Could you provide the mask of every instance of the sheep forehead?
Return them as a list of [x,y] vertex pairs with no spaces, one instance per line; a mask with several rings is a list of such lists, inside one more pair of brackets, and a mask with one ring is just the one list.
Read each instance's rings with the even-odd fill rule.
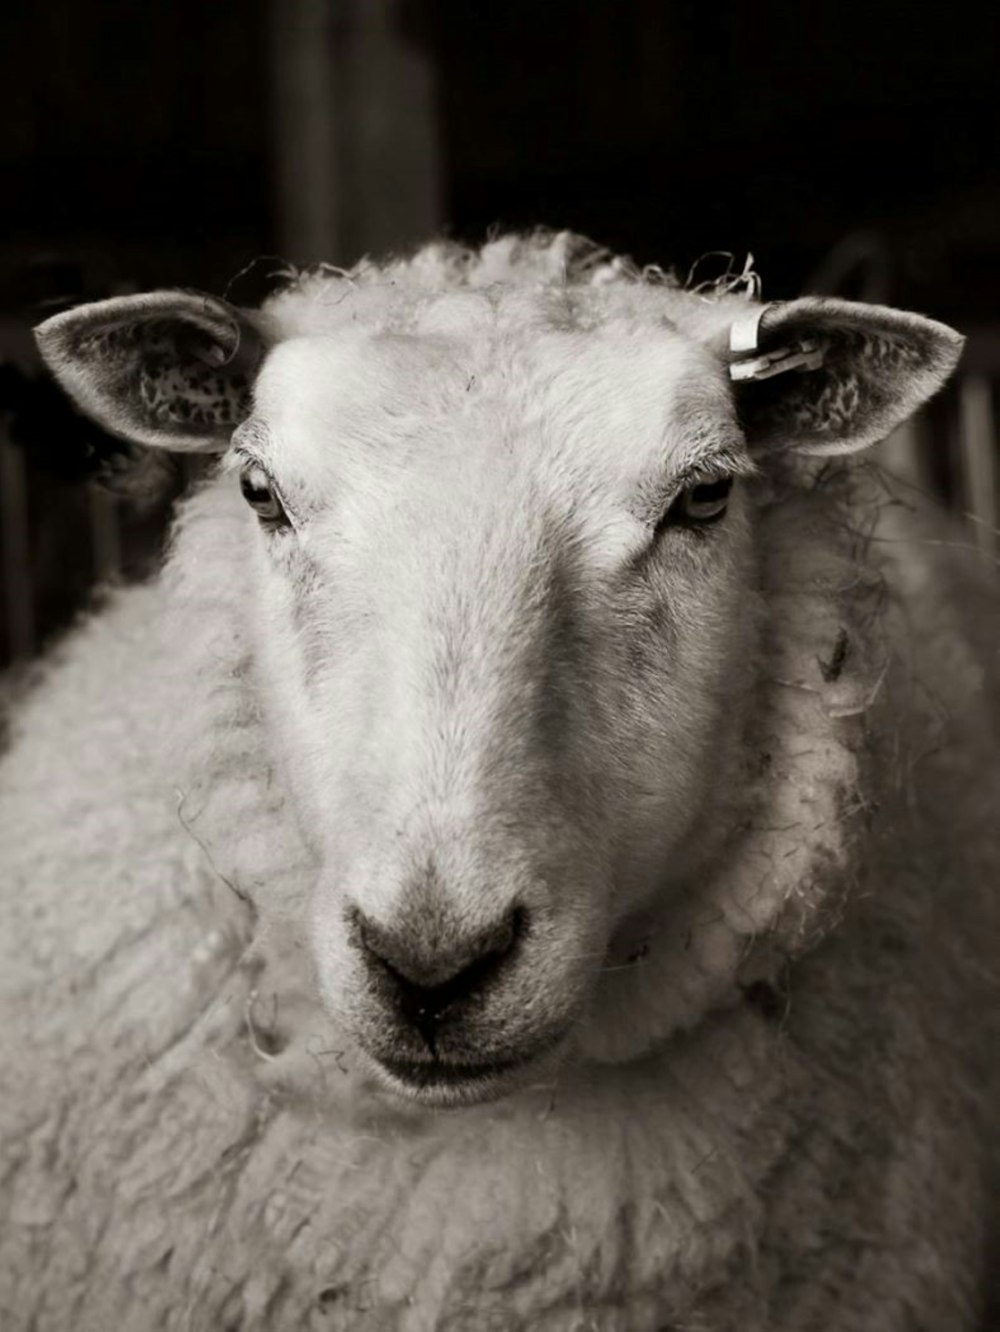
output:
[[709,354],[669,328],[601,328],[584,333],[491,321],[479,296],[449,297],[419,332],[386,332],[357,327],[288,339],[273,350],[258,381],[254,419],[271,441],[276,460],[321,477],[403,465],[425,469],[456,464],[507,468],[513,452],[523,475],[525,461],[537,460],[541,474],[557,462],[560,479],[577,472],[593,485],[686,465],[695,450],[732,447],[737,434],[730,398],[717,364]]

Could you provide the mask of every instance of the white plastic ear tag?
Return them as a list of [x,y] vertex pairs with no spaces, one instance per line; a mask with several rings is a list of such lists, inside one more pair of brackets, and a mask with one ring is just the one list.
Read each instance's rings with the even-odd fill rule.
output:
[[766,379],[793,370],[804,371],[816,369],[823,364],[824,349],[816,339],[804,339],[765,353],[758,353],[760,324],[768,306],[762,304],[745,317],[735,320],[730,328],[729,346],[735,358],[729,365],[730,378],[735,382],[746,382]]

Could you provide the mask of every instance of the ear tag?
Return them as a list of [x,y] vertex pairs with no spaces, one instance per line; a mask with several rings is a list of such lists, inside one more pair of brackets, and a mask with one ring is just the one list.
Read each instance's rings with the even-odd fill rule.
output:
[[817,339],[804,339],[765,353],[758,353],[760,323],[768,307],[762,304],[750,314],[733,322],[730,329],[729,347],[735,358],[729,365],[730,378],[735,382],[750,382],[766,379],[793,370],[803,372],[819,368],[823,364],[824,350]]

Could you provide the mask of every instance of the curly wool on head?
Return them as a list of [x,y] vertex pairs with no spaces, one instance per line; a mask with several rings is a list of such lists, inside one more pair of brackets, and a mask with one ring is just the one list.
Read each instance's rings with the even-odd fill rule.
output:
[[[651,265],[642,267],[576,234],[539,229],[530,233],[501,235],[478,248],[444,240],[422,246],[411,255],[379,260],[363,259],[349,270],[323,264],[303,270],[288,268],[275,271],[278,286],[263,307],[287,332],[328,331],[362,317],[372,327],[402,331],[418,328],[428,307],[441,307],[443,296],[480,296],[484,304],[511,301],[520,317],[558,328],[587,330],[616,318],[628,323],[674,319],[693,330],[723,321],[760,290],[751,269],[735,277],[729,269],[718,277],[682,283],[674,272]],[[458,300],[455,309],[470,311],[475,306]]]

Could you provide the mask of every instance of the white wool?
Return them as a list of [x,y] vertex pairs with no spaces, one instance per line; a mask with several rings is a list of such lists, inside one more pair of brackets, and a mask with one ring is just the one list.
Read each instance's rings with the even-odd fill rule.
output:
[[[3,927],[0,942],[0,1308],[5,1332],[288,1332],[308,1328],[531,1332],[791,1332],[973,1329],[983,1294],[988,1096],[1000,764],[984,716],[996,701],[996,645],[979,607],[995,595],[871,474],[789,459],[755,471],[736,432],[723,373],[704,346],[743,303],[731,295],[705,300],[565,237],[497,240],[479,252],[431,245],[409,260],[299,277],[263,313],[276,345],[261,375],[248,447],[262,450],[305,515],[310,559],[337,584],[336,605],[263,545],[227,462],[181,508],[165,573],[86,620],[43,665],[16,716],[0,782]],[[574,593],[592,616],[659,499],[654,457],[681,468],[720,443],[744,478],[714,562],[680,552],[668,582],[697,651],[679,639],[654,713],[618,688],[658,660],[641,599],[622,593],[578,660],[569,629],[552,651],[592,687],[579,729],[597,773],[563,800],[533,749],[493,751],[497,771],[518,760],[527,792],[488,788],[508,817],[478,807],[451,849],[456,908],[471,913],[528,863],[578,866],[576,912],[551,906],[547,947],[520,993],[543,1011],[569,976],[585,993],[563,1046],[503,1098],[446,1112],[387,1094],[351,1035],[350,955],[334,929],[333,848],[381,911],[393,909],[391,846],[366,844],[367,827],[452,827],[465,813],[435,786],[434,746],[395,695],[426,648],[424,595],[461,570],[479,635],[447,687],[477,682],[454,768],[474,795],[474,746],[496,714],[512,747],[534,696],[506,689],[532,651],[526,626],[545,607],[552,545],[533,541],[540,512],[576,555]],[[394,761],[333,704],[377,698]],[[659,728],[682,780],[653,790],[642,728]],[[620,774],[628,797],[609,820],[592,800],[603,767]],[[628,746],[608,742],[600,709],[625,701],[636,710]],[[401,661],[380,661],[365,633],[386,606]],[[522,445],[521,467],[473,447],[486,425]],[[423,804],[390,808],[396,773],[412,771]],[[413,533],[446,517],[461,541],[419,544]],[[511,390],[515,352],[530,332],[533,358]],[[360,544],[379,604],[348,557]],[[320,370],[333,348],[343,374],[328,384]],[[309,634],[282,628],[304,603]],[[517,580],[529,550],[540,579]],[[598,898],[610,881],[630,909]]]

